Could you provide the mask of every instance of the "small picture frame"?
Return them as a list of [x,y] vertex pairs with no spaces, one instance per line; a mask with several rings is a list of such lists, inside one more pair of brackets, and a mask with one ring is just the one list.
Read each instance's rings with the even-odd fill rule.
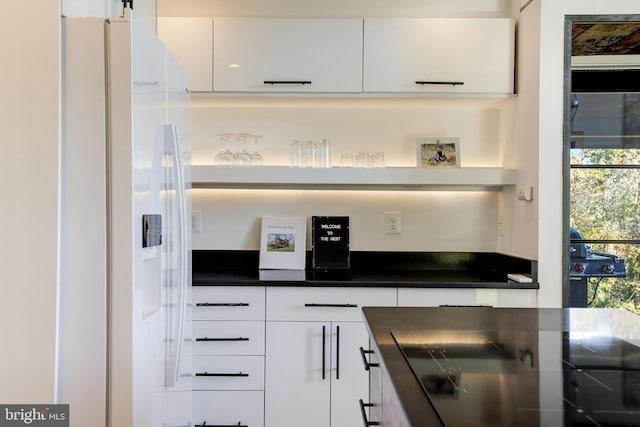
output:
[[416,137],[417,159],[417,168],[459,167],[460,167],[459,142],[459,138],[455,137]]
[[282,217],[263,217],[261,228],[261,240],[259,258],[259,269],[305,270],[306,264],[306,218]]

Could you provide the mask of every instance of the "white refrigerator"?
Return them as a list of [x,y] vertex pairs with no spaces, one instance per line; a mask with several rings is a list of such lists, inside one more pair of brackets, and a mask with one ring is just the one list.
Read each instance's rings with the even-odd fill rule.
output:
[[191,260],[190,142],[190,96],[186,76],[152,31],[127,8],[124,17],[106,20],[98,18],[63,18],[62,113],[60,272],[58,327],[57,402],[69,404],[70,426],[143,427],[191,426],[190,307]]

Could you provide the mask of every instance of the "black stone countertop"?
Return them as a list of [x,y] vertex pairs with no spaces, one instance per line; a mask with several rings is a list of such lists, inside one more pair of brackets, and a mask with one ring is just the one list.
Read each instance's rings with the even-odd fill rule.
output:
[[411,427],[432,426],[463,427],[563,427],[579,425],[603,425],[640,426],[640,400],[637,393],[640,387],[640,316],[621,309],[488,308],[474,307],[363,307],[363,314],[380,366],[390,378],[401,408]]
[[[192,282],[194,286],[221,286],[225,285],[262,286],[374,287],[476,288],[515,289],[539,289],[539,284],[535,281],[531,283],[516,283],[507,280],[507,273],[520,273],[535,276],[536,262],[501,254],[491,253],[445,252],[351,252],[351,268],[347,270],[317,271],[310,269],[298,272],[269,270],[260,272],[258,265],[259,251],[229,251],[193,250],[193,273]],[[307,265],[311,265],[309,252]]]

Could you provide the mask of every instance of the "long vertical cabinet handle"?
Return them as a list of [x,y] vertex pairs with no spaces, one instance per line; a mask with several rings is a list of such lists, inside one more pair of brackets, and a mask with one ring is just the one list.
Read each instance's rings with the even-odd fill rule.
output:
[[336,378],[338,381],[340,374],[340,327],[338,324],[336,327]]
[[326,332],[326,327],[327,326],[323,325],[322,330],[322,379],[325,380],[325,354],[326,346],[325,342]]

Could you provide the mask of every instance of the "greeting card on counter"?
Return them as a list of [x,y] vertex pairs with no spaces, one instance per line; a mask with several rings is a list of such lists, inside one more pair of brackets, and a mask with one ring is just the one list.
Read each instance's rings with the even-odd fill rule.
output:
[[306,218],[270,217],[262,217],[259,269],[304,270],[306,261]]
[[350,269],[349,231],[349,216],[312,216],[312,264],[314,269]]

